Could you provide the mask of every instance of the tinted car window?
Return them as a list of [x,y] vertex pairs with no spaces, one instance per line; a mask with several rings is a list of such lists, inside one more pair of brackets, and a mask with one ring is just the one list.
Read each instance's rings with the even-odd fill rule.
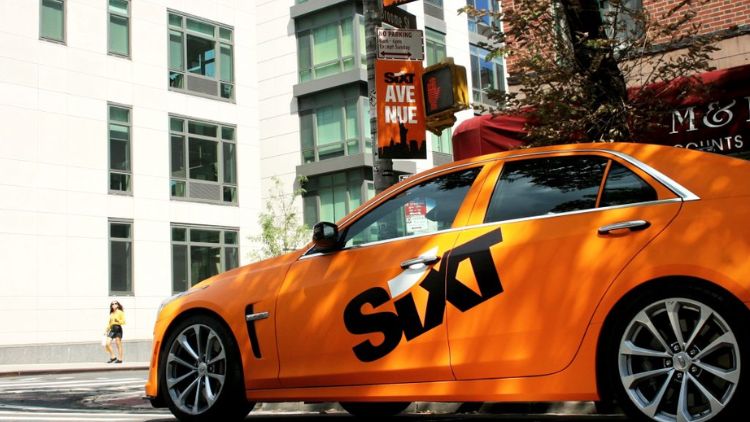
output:
[[457,213],[468,191],[481,168],[475,168],[436,177],[412,187],[383,203],[352,224],[347,230],[344,239],[346,247],[372,242],[419,234],[426,234],[450,228]]
[[608,174],[604,189],[600,206],[602,207],[652,201],[657,200],[657,194],[654,188],[647,183],[637,175],[622,165],[613,161]]
[[607,160],[602,157],[559,157],[532,159],[505,163],[501,174],[492,196],[485,222],[491,222],[594,208],[606,165]]

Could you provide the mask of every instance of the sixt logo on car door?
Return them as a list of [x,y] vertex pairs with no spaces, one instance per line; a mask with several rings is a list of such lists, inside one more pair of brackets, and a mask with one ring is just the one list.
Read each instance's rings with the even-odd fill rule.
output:
[[[384,334],[384,340],[379,344],[374,344],[368,339],[353,346],[354,355],[362,362],[369,362],[377,360],[387,355],[397,347],[403,335],[409,341],[442,324],[447,302],[462,312],[467,311],[503,292],[502,285],[490,252],[490,247],[502,242],[502,234],[499,228],[445,252],[444,256],[448,257],[448,265],[441,265],[439,271],[428,267],[420,270],[407,269],[388,283],[390,292],[381,287],[371,288],[354,297],[347,305],[344,311],[344,323],[349,332],[356,335],[379,333]],[[420,318],[415,300],[411,292],[393,302],[396,312],[384,311],[365,314],[361,311],[365,304],[370,304],[375,310],[403,293],[420,280],[419,286],[428,292],[424,324]],[[456,277],[460,263],[469,259],[479,288],[479,294],[460,282]]]

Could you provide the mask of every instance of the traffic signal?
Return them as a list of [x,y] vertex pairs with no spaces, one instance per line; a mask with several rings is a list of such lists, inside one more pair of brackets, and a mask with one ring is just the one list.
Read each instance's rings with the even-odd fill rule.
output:
[[468,108],[469,104],[466,71],[465,67],[454,64],[451,57],[442,62],[425,68],[422,79],[425,107],[425,112],[427,129],[438,135],[443,129],[451,126],[455,120],[453,113]]

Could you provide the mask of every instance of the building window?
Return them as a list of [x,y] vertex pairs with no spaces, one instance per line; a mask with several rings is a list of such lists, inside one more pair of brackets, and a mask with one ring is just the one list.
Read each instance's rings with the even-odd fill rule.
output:
[[334,8],[312,16],[307,16],[300,18],[295,22],[297,30],[299,82],[304,82],[336,74],[359,67],[363,68],[366,63],[365,41],[363,17],[357,14],[346,14],[343,10]]
[[171,89],[184,91],[232,100],[234,99],[233,59],[233,28],[182,15],[174,12],[169,12],[169,84]]
[[133,294],[132,278],[133,270],[133,248],[132,221],[125,221],[109,220],[109,287],[110,295],[117,294]]
[[442,20],[444,19],[443,0],[424,0],[424,10],[425,14],[436,18]]
[[65,0],[41,0],[40,23],[40,37],[44,39],[62,42],[65,42]]
[[[476,33],[482,35],[489,35],[493,29],[498,30],[499,28],[499,22],[495,22],[489,14],[481,17],[468,17],[468,27],[470,32]],[[467,0],[466,4],[473,7],[478,10],[486,10],[491,13],[495,13],[500,11],[500,8],[498,0]]]
[[110,104],[108,107],[109,121],[108,131],[109,135],[109,191],[112,193],[131,193],[131,178],[132,174],[131,155],[131,130],[132,126],[131,117],[131,108],[124,106]]
[[637,39],[643,35],[644,29],[641,22],[636,17],[643,12],[643,4],[642,0],[622,0],[615,2],[608,0],[600,0],[600,13],[608,36],[624,43],[629,40]]
[[126,57],[130,56],[129,30],[130,14],[130,4],[129,0],[109,0],[108,40],[108,53]]
[[171,229],[172,259],[172,289],[174,293],[185,291],[202,280],[239,266],[238,230],[209,227],[200,227],[173,225]]
[[223,124],[211,123],[170,116],[170,175],[171,197],[175,198],[236,205],[238,201],[237,194],[237,185],[236,132],[235,127]]
[[471,62],[472,94],[474,102],[494,106],[498,104],[489,99],[488,91],[506,91],[505,82],[504,63],[503,58],[494,58],[488,61],[487,58],[489,51],[479,47],[472,45],[470,46]]
[[[364,97],[357,96],[350,99],[336,100],[332,103],[316,105],[312,108],[300,112],[300,133],[303,164],[342,156],[359,154],[363,151],[361,146],[365,144],[365,151],[370,151],[372,147],[370,136],[369,105]],[[326,98],[330,100],[332,96],[325,94]]]
[[433,151],[446,154],[452,154],[452,128],[448,128],[443,130],[440,136],[430,133]]
[[361,169],[309,177],[304,185],[305,191],[303,200],[304,210],[304,221],[308,228],[321,221],[336,222],[351,212],[367,200],[373,197],[375,193],[371,170]]

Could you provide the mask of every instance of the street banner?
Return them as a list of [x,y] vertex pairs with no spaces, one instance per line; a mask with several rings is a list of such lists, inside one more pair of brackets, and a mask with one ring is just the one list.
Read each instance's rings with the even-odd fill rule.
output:
[[380,158],[411,159],[426,159],[425,120],[422,87],[422,75],[423,69],[422,62],[417,61],[376,60],[377,117],[378,149]]

